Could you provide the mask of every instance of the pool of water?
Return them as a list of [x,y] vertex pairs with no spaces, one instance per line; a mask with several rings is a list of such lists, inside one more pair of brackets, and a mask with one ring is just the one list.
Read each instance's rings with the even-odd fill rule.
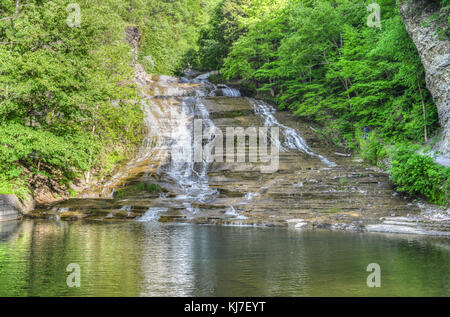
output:
[[[29,220],[21,222],[0,223],[0,296],[450,296],[450,239],[414,236],[322,231],[305,231],[277,228],[231,227],[165,224],[150,222],[104,223],[60,222]],[[381,269],[381,288],[368,288],[366,281],[369,274],[366,270],[369,263],[378,263]],[[65,283],[69,273],[65,270],[70,263],[77,263],[81,269],[81,286],[71,288]]]

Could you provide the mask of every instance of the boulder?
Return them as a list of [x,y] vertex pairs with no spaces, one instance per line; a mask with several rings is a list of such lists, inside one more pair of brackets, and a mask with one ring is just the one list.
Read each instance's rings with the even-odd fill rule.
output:
[[22,215],[27,213],[34,209],[34,202],[31,198],[24,201],[19,200],[15,195],[0,194],[0,221],[5,221],[19,219]]

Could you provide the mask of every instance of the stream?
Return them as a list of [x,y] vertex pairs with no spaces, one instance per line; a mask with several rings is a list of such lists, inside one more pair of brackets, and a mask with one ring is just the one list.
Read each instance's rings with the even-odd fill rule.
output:
[[[187,224],[164,224],[153,222],[105,223],[57,222],[45,220],[26,220],[9,228],[8,237],[0,236],[0,296],[450,296],[450,242],[444,238],[389,234],[299,230],[280,228],[256,228],[221,226],[202,226]],[[365,270],[370,263],[378,263],[381,269],[381,287],[368,288],[366,280],[370,273]],[[81,269],[80,287],[69,288],[66,284],[68,273],[65,268],[71,263],[77,263]]]

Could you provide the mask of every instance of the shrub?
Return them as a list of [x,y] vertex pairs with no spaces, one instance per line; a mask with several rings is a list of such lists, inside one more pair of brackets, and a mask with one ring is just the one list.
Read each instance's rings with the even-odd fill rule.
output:
[[386,157],[386,153],[384,145],[382,144],[380,140],[377,136],[375,132],[371,132],[370,134],[366,134],[365,137],[360,137],[360,150],[362,158],[372,164],[377,165],[379,161],[380,161]]
[[140,193],[143,193],[156,194],[164,192],[164,189],[157,184],[153,183],[150,183],[140,182],[134,185],[125,187],[120,189],[116,191],[114,197],[120,199],[124,198],[124,197],[136,195]]
[[397,186],[397,190],[415,195],[422,195],[427,198],[430,202],[448,206],[450,198],[450,168],[441,166],[435,163],[432,157],[417,154],[414,147],[399,146],[394,150],[392,157],[392,166],[390,171],[392,176],[393,183]]

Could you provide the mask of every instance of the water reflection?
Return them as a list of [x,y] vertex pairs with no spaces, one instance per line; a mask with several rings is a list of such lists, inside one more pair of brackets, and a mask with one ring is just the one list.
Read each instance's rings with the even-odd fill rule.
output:
[[4,222],[0,222],[0,241],[5,241],[9,239],[15,232],[18,228],[20,224],[20,222],[18,221],[8,221]]
[[[445,239],[393,235],[346,233],[322,231],[299,231],[282,229],[175,225],[164,225],[156,223],[119,223],[115,224],[95,223],[90,224],[40,221],[27,221],[0,227],[0,296],[217,296],[401,296],[450,296],[450,241]],[[69,263],[79,263],[82,273],[81,288],[67,288],[66,283],[66,268]],[[367,265],[374,262],[380,264],[382,273],[381,288],[370,288],[366,287]]]
[[192,273],[194,254],[192,246],[195,245],[193,234],[193,226],[167,226],[163,228],[157,223],[153,222],[142,225],[143,233],[139,243],[142,247],[142,269],[145,273],[141,292],[141,296],[190,296],[194,277]]

